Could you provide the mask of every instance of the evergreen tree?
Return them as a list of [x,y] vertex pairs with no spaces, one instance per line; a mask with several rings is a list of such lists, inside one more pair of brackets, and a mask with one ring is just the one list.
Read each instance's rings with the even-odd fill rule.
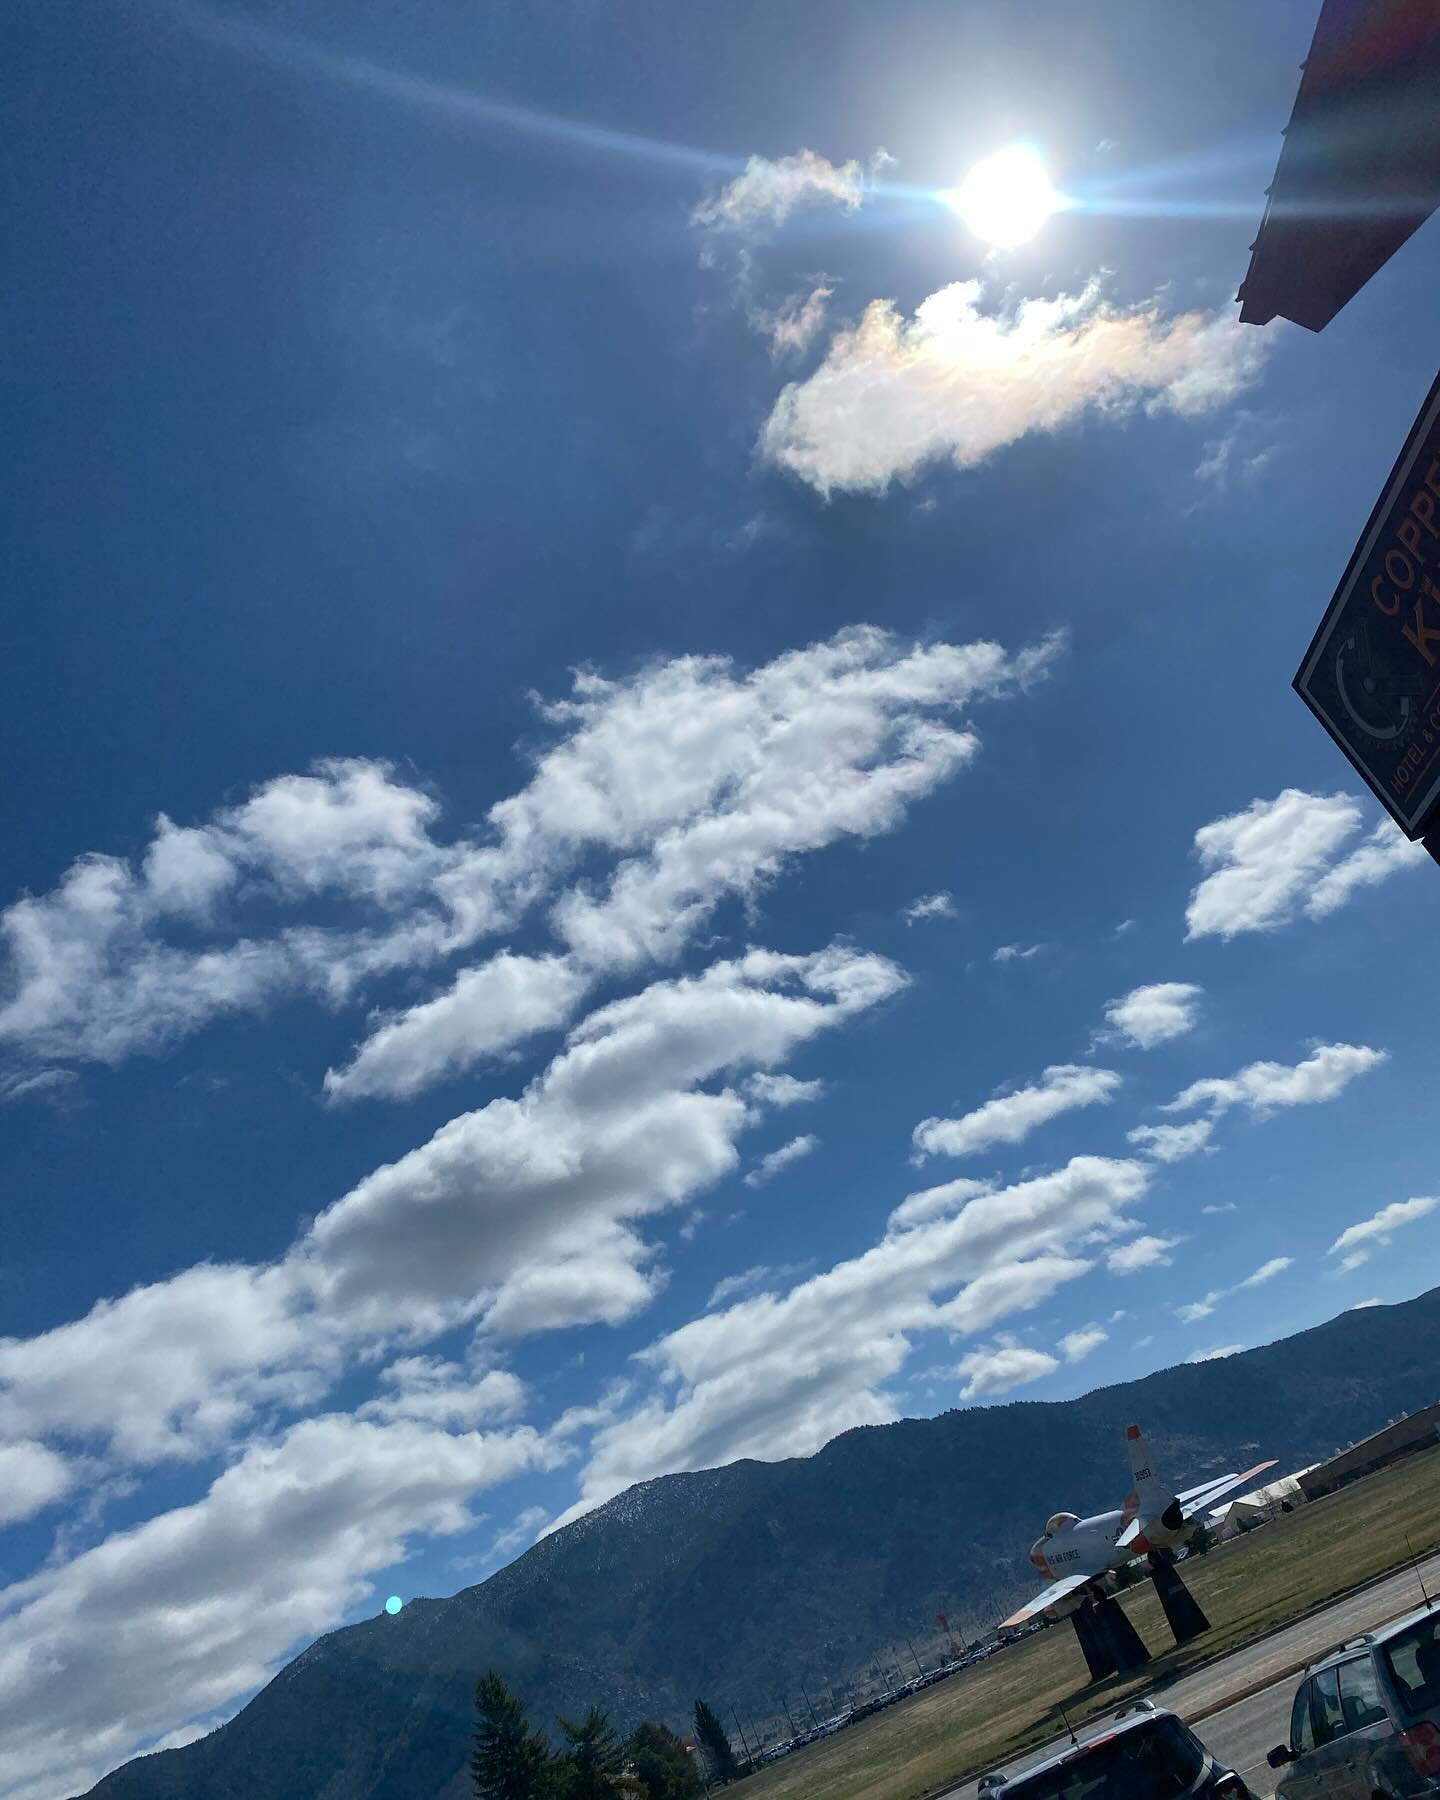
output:
[[497,1672],[490,1669],[477,1685],[475,1698],[477,1715],[471,1771],[478,1800],[547,1800],[554,1791],[553,1758],[543,1733],[530,1731],[524,1707]]
[[637,1727],[629,1739],[628,1752],[633,1773],[645,1800],[699,1800],[704,1790],[694,1755],[686,1749],[679,1738],[663,1724],[644,1722]]
[[560,1759],[566,1767],[566,1800],[616,1800],[616,1796],[634,1791],[626,1770],[626,1750],[609,1724],[606,1714],[592,1705],[581,1723],[576,1724],[561,1717],[558,1722],[569,1746]]
[[737,1778],[739,1766],[730,1742],[722,1724],[715,1714],[703,1700],[697,1699],[695,1706],[695,1737],[705,1755],[713,1778],[723,1783]]

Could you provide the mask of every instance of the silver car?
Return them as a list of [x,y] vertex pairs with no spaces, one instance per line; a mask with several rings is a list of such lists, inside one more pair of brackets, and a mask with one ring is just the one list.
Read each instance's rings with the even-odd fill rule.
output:
[[1276,1800],[1403,1800],[1440,1793],[1440,1605],[1417,1611],[1376,1632],[1343,1642],[1306,1669],[1293,1703],[1289,1742],[1269,1752],[1269,1766],[1286,1771],[1276,1787]]

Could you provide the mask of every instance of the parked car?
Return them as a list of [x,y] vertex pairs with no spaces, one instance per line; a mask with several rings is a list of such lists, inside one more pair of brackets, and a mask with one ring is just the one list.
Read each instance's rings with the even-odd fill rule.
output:
[[1009,1777],[982,1776],[978,1791],[999,1800],[1173,1800],[1254,1800],[1249,1789],[1237,1773],[1216,1761],[1201,1740],[1174,1713],[1139,1700],[1122,1709],[1105,1724],[1046,1760]]
[[1440,1608],[1427,1606],[1377,1631],[1344,1641],[1306,1668],[1293,1702],[1289,1740],[1269,1752],[1270,1767],[1286,1771],[1276,1786],[1277,1800],[1392,1800],[1440,1792]]

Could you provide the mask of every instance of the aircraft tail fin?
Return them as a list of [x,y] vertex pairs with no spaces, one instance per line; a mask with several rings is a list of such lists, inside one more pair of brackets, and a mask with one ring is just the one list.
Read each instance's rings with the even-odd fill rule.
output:
[[1125,1511],[1128,1516],[1152,1517],[1163,1512],[1174,1501],[1174,1493],[1156,1473],[1150,1446],[1138,1425],[1129,1425],[1126,1434],[1131,1472],[1131,1491],[1126,1500]]

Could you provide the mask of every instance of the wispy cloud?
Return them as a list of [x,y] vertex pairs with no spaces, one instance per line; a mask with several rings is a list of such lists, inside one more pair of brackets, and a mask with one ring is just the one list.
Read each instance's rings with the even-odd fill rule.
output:
[[[1159,1162],[1170,1164],[1213,1147],[1208,1143],[1215,1124],[1212,1119],[1199,1119],[1180,1125],[1142,1125],[1129,1130],[1126,1140]],[[1201,1211],[1235,1210],[1232,1204],[1228,1209],[1206,1206]]]
[[757,1188],[767,1183],[788,1166],[808,1156],[819,1148],[820,1140],[811,1133],[796,1137],[762,1157],[757,1166],[746,1174],[744,1180],[746,1187]]
[[1327,1255],[1342,1255],[1341,1271],[1347,1272],[1366,1263],[1373,1246],[1387,1246],[1394,1230],[1428,1216],[1440,1205],[1440,1196],[1421,1196],[1387,1205],[1369,1217],[1346,1227],[1329,1247]]
[[917,1160],[937,1153],[954,1157],[972,1155],[1000,1144],[1018,1144],[1039,1126],[1070,1110],[1110,1102],[1120,1086],[1120,1077],[1112,1071],[1079,1065],[1055,1065],[1045,1069],[1038,1083],[997,1096],[961,1118],[927,1118],[915,1127],[913,1134]]
[[1243,1290],[1264,1285],[1293,1266],[1293,1258],[1281,1256],[1269,1260],[1240,1281],[1228,1287],[1211,1290],[1200,1300],[1178,1306],[1174,1309],[1177,1317],[1186,1323],[1196,1323],[1211,1315],[1220,1303]]
[[1057,1358],[1045,1352],[1011,1343],[1002,1343],[973,1351],[961,1359],[955,1372],[962,1379],[961,1398],[968,1401],[998,1396],[1051,1374],[1060,1366]]
[[1389,1058],[1385,1051],[1362,1046],[1339,1043],[1319,1046],[1296,1066],[1267,1062],[1252,1063],[1228,1078],[1205,1078],[1192,1083],[1160,1110],[1178,1113],[1206,1105],[1214,1118],[1239,1105],[1261,1119],[1275,1110],[1294,1106],[1326,1103],[1338,1097],[1355,1078],[1383,1065]]
[[1292,921],[1300,911],[1312,919],[1320,919],[1344,904],[1358,891],[1428,859],[1422,844],[1410,843],[1388,819],[1380,822],[1359,848],[1342,858],[1341,850],[1359,828],[1363,817],[1360,803],[1344,793],[1316,794],[1290,788],[1270,800],[1256,799],[1244,810],[1214,821],[1195,832],[1195,851],[1206,874],[1191,894],[1186,914],[1188,939],[1215,935],[1227,940],[1243,933],[1274,930]]
[[1097,1325],[1092,1325],[1069,1332],[1059,1340],[1058,1347],[1069,1364],[1079,1362],[1108,1340],[1108,1331]]
[[1257,377],[1266,347],[1227,316],[1195,313],[1165,319],[1155,305],[1128,310],[1107,303],[1098,285],[1052,299],[1025,299],[1008,311],[993,306],[979,281],[963,281],[934,292],[907,319],[893,300],[872,300],[856,326],[836,333],[818,370],[781,392],[759,438],[762,454],[826,495],[838,490],[878,493],[939,460],[967,470],[1030,433],[1056,431],[1093,408],[1113,418],[1129,407],[1200,415],[1226,404]]
[[955,917],[956,910],[951,893],[947,891],[940,891],[917,899],[904,909],[906,923],[911,925],[927,919]]
[[1168,1253],[1184,1241],[1181,1237],[1165,1237],[1147,1234],[1132,1239],[1111,1249],[1106,1256],[1106,1267],[1114,1274],[1125,1276],[1158,1266],[1169,1266],[1173,1260]]
[[697,205],[691,214],[693,224],[714,230],[742,233],[782,225],[795,211],[808,206],[831,204],[853,212],[864,199],[864,171],[856,159],[837,165],[810,149],[773,159],[752,155],[736,178]]
[[773,310],[753,306],[748,314],[752,327],[769,341],[772,358],[802,354],[824,327],[828,303],[833,294],[833,288],[824,284],[814,286],[808,293],[791,295]]

